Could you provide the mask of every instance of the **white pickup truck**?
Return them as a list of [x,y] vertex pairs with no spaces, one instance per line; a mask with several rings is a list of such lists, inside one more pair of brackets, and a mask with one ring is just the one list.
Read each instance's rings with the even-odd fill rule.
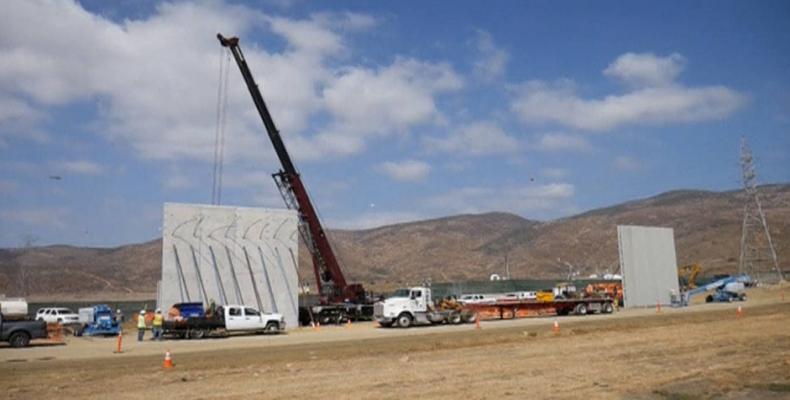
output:
[[166,335],[184,338],[199,339],[212,335],[240,332],[278,333],[286,330],[286,323],[282,314],[261,312],[254,308],[242,305],[232,305],[218,306],[214,314],[207,314],[200,303],[183,303],[172,306],[180,311],[179,316],[165,320],[163,328]]

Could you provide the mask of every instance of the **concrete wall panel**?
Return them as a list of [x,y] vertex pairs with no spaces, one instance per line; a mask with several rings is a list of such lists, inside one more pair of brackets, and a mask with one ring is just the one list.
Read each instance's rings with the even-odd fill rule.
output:
[[243,304],[270,312],[277,312],[283,314],[289,327],[297,327],[298,309],[296,264],[298,246],[297,215],[295,211],[254,208],[165,203],[163,225],[162,277],[158,298],[159,307],[164,309],[175,303],[190,301],[208,302],[213,299],[217,304]]
[[632,226],[617,226],[620,257],[620,263],[623,279],[624,302],[626,307],[635,307],[656,306],[657,302],[667,306],[671,301],[671,294],[679,292],[676,255],[673,229],[667,228]]

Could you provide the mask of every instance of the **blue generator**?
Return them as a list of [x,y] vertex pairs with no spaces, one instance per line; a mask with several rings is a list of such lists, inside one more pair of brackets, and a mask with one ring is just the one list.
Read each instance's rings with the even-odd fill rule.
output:
[[112,309],[106,305],[97,305],[86,309],[80,309],[80,317],[84,325],[81,333],[88,336],[117,336],[121,330],[119,324],[115,321],[115,317]]

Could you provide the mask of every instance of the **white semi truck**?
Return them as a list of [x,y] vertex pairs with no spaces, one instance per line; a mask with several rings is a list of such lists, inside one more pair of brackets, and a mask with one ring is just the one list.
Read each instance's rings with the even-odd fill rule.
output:
[[462,306],[451,303],[443,303],[438,306],[434,305],[430,287],[414,287],[407,289],[399,289],[390,297],[385,300],[374,305],[374,318],[383,327],[395,326],[405,328],[415,325],[425,325],[449,323],[455,324],[475,322],[476,314],[463,308]]

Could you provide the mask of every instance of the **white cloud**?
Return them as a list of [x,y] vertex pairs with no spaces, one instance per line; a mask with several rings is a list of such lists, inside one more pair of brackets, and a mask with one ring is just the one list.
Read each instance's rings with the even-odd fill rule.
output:
[[475,156],[495,154],[511,153],[519,151],[520,144],[517,139],[507,134],[497,123],[484,121],[482,122],[477,122],[462,126],[446,136],[442,138],[429,137],[424,139],[426,144],[429,149],[452,153]]
[[64,161],[56,163],[55,166],[58,170],[58,174],[62,172],[80,175],[100,175],[104,173],[104,168],[100,164],[86,160],[74,160],[72,161]]
[[613,162],[614,166],[622,170],[631,172],[640,170],[644,168],[644,164],[639,160],[635,158],[630,156],[620,155],[615,158]]
[[[37,111],[82,100],[100,101],[101,123],[95,124],[97,133],[128,142],[135,153],[144,158],[169,160],[194,159],[209,161],[213,158],[216,97],[220,47],[214,37],[217,32],[241,36],[245,55],[286,143],[299,143],[290,149],[296,159],[320,157],[328,152],[343,155],[360,151],[371,137],[406,130],[418,124],[441,122],[433,95],[460,88],[464,81],[446,64],[399,58],[391,64],[372,68],[336,66],[331,60],[348,52],[342,34],[372,28],[378,22],[370,16],[354,13],[321,13],[302,20],[267,15],[244,6],[219,2],[163,4],[148,18],[115,22],[88,12],[75,2],[12,1],[0,15],[0,106],[0,120],[38,118]],[[236,67],[231,60],[228,104],[226,162],[242,159],[260,160],[261,150],[270,148],[258,117]],[[264,50],[249,39],[261,27],[285,39],[285,50]],[[313,116],[328,114],[328,127],[315,137],[304,134]],[[273,153],[262,153],[273,159]]]
[[674,53],[666,57],[659,57],[651,53],[627,53],[620,56],[604,70],[604,75],[621,80],[630,85],[638,87],[654,87],[665,86],[673,84],[675,80],[685,67],[686,59],[681,54]]
[[338,74],[334,80],[328,84],[323,93],[327,110],[335,117],[335,121],[323,132],[316,137],[316,142],[329,151],[338,154],[348,154],[356,152],[363,148],[366,137],[383,136],[406,131],[410,128],[422,124],[439,123],[443,120],[433,97],[438,94],[457,90],[464,86],[463,79],[446,63],[428,63],[413,59],[398,58],[391,65],[374,70],[357,67],[347,69]]
[[516,95],[510,108],[524,123],[551,123],[584,130],[603,131],[626,125],[652,125],[701,121],[725,118],[746,103],[745,96],[724,86],[686,87],[676,83],[667,85],[666,80],[674,78],[679,71],[675,71],[670,60],[670,66],[656,69],[634,67],[625,62],[616,62],[607,69],[608,74],[643,86],[623,94],[606,96],[599,99],[586,99],[579,96],[572,81],[562,80],[552,84],[541,81],[532,81],[516,86]]
[[507,186],[499,188],[485,187],[466,187],[448,192],[428,199],[426,204],[431,208],[447,214],[460,213],[477,213],[489,211],[507,211],[517,213],[541,213],[545,216],[553,216],[572,207],[571,202],[575,193],[575,187],[568,183],[551,183],[542,185],[514,186]]
[[398,162],[394,162],[390,161],[381,163],[377,167],[378,170],[394,180],[411,182],[424,180],[428,175],[430,171],[430,165],[424,162],[415,160],[405,160]]
[[474,63],[473,68],[475,75],[486,81],[496,80],[504,75],[507,62],[509,58],[509,54],[504,50],[496,46],[490,33],[483,30],[476,30],[476,37],[474,42],[478,58]]
[[545,151],[555,151],[560,152],[564,151],[575,152],[590,152],[594,147],[582,136],[563,133],[548,133],[541,136],[536,146],[537,149]]
[[177,168],[172,168],[163,178],[162,183],[165,188],[168,189],[176,190],[188,188],[193,186],[193,183],[189,177],[183,173],[184,172]]

